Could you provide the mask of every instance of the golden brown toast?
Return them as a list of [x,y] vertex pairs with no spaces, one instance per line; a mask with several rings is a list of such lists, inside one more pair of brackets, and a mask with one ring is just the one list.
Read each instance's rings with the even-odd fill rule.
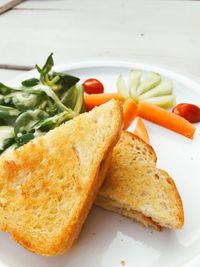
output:
[[174,229],[178,229],[182,227],[184,223],[184,213],[181,199],[173,179],[163,170],[156,168],[156,155],[152,147],[143,142],[139,137],[127,132],[123,132],[119,141],[113,151],[111,165],[109,169],[104,182],[97,197],[95,204],[101,207],[121,214],[142,223],[146,226],[150,226],[160,231],[161,226],[168,227]]
[[[71,247],[78,235],[92,205],[105,176],[112,149],[120,137],[122,125],[122,119],[121,106],[113,100],[105,104],[92,110],[91,112],[80,115],[74,119],[49,132],[45,136],[39,137],[18,149],[10,152],[0,158],[0,229],[11,234],[14,239],[28,250],[43,255],[55,255],[63,252]],[[101,177],[98,176],[100,168],[102,173]]]

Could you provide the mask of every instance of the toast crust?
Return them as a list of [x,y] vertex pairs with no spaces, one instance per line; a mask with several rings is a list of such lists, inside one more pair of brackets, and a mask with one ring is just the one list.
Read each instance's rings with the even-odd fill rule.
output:
[[124,131],[126,134],[130,136],[134,143],[135,140],[137,140],[141,143],[147,148],[148,152],[151,156],[151,158],[155,163],[156,165],[157,160],[157,156],[155,152],[155,151],[152,146],[146,143],[146,142],[136,135],[133,134],[133,133],[126,131]]

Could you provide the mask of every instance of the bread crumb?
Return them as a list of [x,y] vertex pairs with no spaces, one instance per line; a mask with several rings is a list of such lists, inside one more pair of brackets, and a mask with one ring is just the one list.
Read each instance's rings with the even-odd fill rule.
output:
[[126,263],[125,260],[121,260],[120,264],[122,265],[120,266],[125,266]]

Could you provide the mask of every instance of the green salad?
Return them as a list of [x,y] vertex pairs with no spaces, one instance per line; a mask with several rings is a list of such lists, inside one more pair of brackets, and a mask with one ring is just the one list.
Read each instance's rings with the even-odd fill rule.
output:
[[0,84],[0,154],[11,148],[18,148],[32,139],[47,132],[52,129],[58,126],[64,122],[73,118],[81,113],[85,111],[83,97],[83,87],[78,83],[80,79],[65,73],[52,71],[54,63],[52,55],[51,53],[42,69],[36,64],[36,68],[39,73],[39,79],[33,78],[26,80],[21,83],[21,86],[16,88],[7,86],[1,83]]

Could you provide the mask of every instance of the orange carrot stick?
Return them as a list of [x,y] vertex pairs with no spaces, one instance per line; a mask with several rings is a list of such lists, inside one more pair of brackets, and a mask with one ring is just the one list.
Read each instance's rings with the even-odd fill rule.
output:
[[149,144],[149,136],[146,128],[144,124],[142,119],[140,118],[138,118],[137,122],[136,127],[133,133],[142,139],[142,140],[148,144]]
[[192,139],[196,128],[189,122],[185,119],[173,113],[169,112],[164,109],[152,104],[145,102],[140,102],[138,106],[138,110],[137,115],[145,119],[164,127],[183,135],[187,137]]
[[104,93],[100,94],[96,94],[84,95],[84,100],[85,106],[88,111],[93,109],[96,106],[98,106],[107,102],[112,99],[119,99],[119,97],[117,93]]
[[137,113],[137,105],[135,101],[131,99],[127,99],[123,104],[123,109],[124,125],[124,129],[127,129],[130,125],[134,119]]

